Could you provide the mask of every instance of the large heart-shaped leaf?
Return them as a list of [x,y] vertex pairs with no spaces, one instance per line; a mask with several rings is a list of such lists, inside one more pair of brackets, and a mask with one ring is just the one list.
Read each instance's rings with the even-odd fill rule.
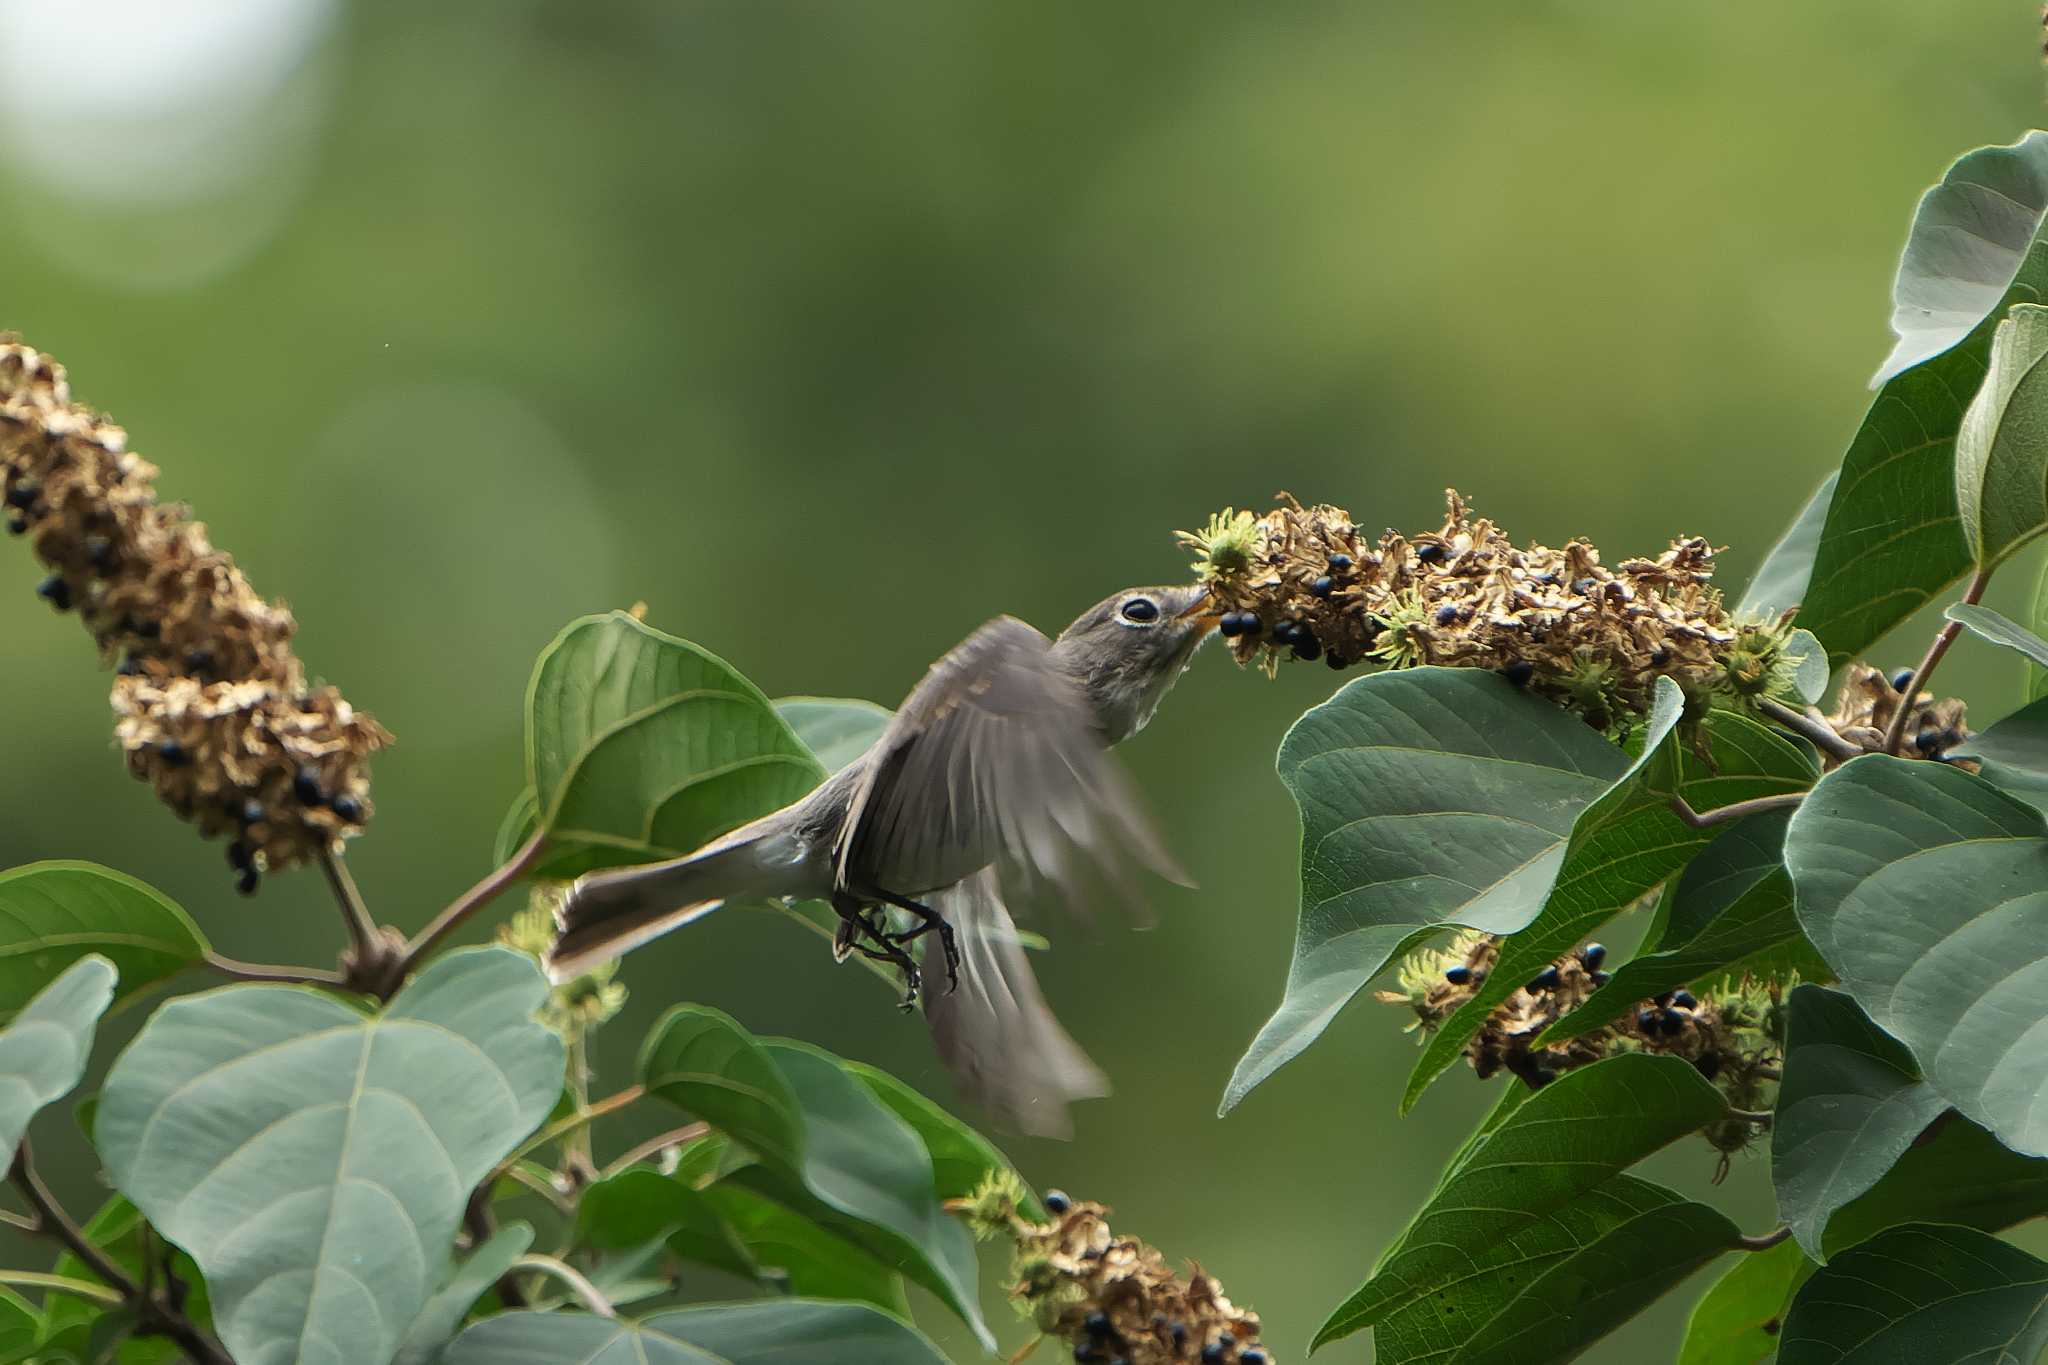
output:
[[558,842],[615,847],[645,858],[687,852],[716,835],[802,796],[821,779],[823,769],[761,692],[731,665],[690,643],[655,630],[622,611],[575,621],[540,655],[528,694],[528,761],[539,826]]
[[642,1052],[641,1075],[649,1093],[668,1099],[757,1153],[762,1162],[726,1178],[820,1224],[936,1294],[994,1348],[977,1303],[977,1274],[970,1235],[941,1205],[932,1162],[920,1135],[827,1053],[789,1040],[757,1039],[717,1010],[679,1005],[657,1025]]
[[533,1019],[548,988],[532,958],[501,947],[451,953],[427,966],[380,1014],[367,1017],[336,998],[293,987],[237,986],[181,998],[162,1007],[114,1064],[101,1095],[95,1133],[111,1179],[166,1236],[191,1252],[208,1279],[222,1341],[246,1365],[290,1361],[383,1365],[447,1274],[451,1240],[471,1188],[545,1118],[560,1092],[565,1056],[561,1040]]
[[1796,1291],[1816,1269],[1797,1243],[1787,1240],[1767,1250],[1742,1256],[1714,1283],[1694,1307],[1677,1359],[1677,1365],[1757,1365],[1775,1355],[1785,1315]]
[[[1675,1197],[1632,1181],[1617,1198],[1611,1221],[1577,1224],[1578,1211],[1596,1208],[1586,1198],[1650,1152],[1726,1114],[1725,1100],[1688,1063],[1675,1058],[1637,1054],[1620,1056],[1572,1071],[1505,1113],[1485,1138],[1464,1153],[1369,1280],[1329,1317],[1316,1336],[1315,1346],[1390,1320],[1401,1310],[1455,1285],[1468,1285],[1481,1270],[1497,1280],[1489,1294],[1518,1293],[1550,1264],[1576,1254],[1599,1237]],[[1468,1312],[1460,1317],[1467,1329],[1476,1329],[1485,1319]]]
[[1981,147],[1958,159],[1920,201],[1895,281],[1892,326],[1898,341],[1872,381],[1875,386],[1964,342],[1988,318],[2003,311],[2006,298],[2035,249],[2048,207],[2048,135],[2034,130],[2013,145]]
[[510,1312],[471,1326],[452,1344],[444,1358],[448,1365],[754,1365],[949,1365],[943,1354],[915,1328],[864,1305],[787,1299],[776,1301],[690,1308],[653,1315],[637,1322],[573,1313]]
[[814,697],[790,697],[776,700],[772,705],[829,774],[837,772],[865,752],[879,737],[893,715],[888,709],[864,700]]
[[1979,568],[1988,571],[2048,525],[2048,372],[2041,364],[2048,356],[2048,308],[2022,303],[2013,307],[1995,330],[1986,378],[1966,413],[1958,433],[1955,457],[1958,511],[1964,535]]
[[26,1004],[0,1034],[0,1150],[10,1161],[36,1112],[73,1089],[85,1072],[99,1018],[111,1001],[118,977],[112,964],[96,954],[80,958]]
[[1700,812],[1763,796],[1799,792],[1812,784],[1818,768],[1810,749],[1741,714],[1716,710],[1705,721],[1712,761],[1702,758],[1692,740],[1678,729],[1685,701],[1676,683],[1660,677],[1646,724],[1642,752],[1625,773],[1577,817],[1562,861],[1538,917],[1503,943],[1496,965],[1470,999],[1429,1036],[1401,1101],[1404,1113],[1435,1078],[1454,1063],[1489,1013],[1571,946],[1679,870],[1721,831],[1690,827],[1671,807],[1676,798]]
[[1687,865],[1675,886],[1665,892],[1666,923],[1659,947],[1618,967],[1609,983],[1536,1039],[1538,1045],[1554,1045],[1611,1023],[1645,1000],[1706,977],[1734,973],[1765,964],[1797,971],[1809,980],[1829,974],[1801,934],[1794,914],[1791,882],[1782,865],[1782,846],[1790,812],[1766,812],[1734,822]]
[[1801,925],[1848,992],[1880,1028],[1909,1046],[1932,1088],[2015,1149],[2033,1155],[2048,1153],[2048,835],[2041,812],[1953,765],[1867,754],[1826,775],[1792,818],[1785,847]]
[[2035,238],[2041,215],[2031,189],[2008,202],[2014,188],[2037,184],[2048,143],[2034,133],[2016,147],[1984,148],[1963,157],[1922,201],[1899,273],[1894,324],[1902,339],[1878,376],[1882,386],[1848,449],[1815,555],[1799,623],[1822,639],[1835,666],[1856,655],[1963,576],[1972,561],[1957,512],[1954,444],[1966,408],[1983,381],[1996,320],[2015,302],[2039,302],[2048,290],[2048,249]]
[[1407,943],[1445,924],[1460,924],[1495,933],[1510,933],[1534,919],[1554,879],[1575,817],[1628,767],[1621,751],[1571,715],[1491,674],[1469,669],[1422,668],[1377,674],[1354,681],[1297,720],[1280,746],[1278,773],[1301,809],[1301,916],[1284,999],[1236,1067],[1222,1104],[1223,1112],[1316,1039],[1338,1011]]
[[1815,1259],[1823,1259],[1823,1234],[1833,1213],[1876,1184],[1948,1104],[1923,1081],[1907,1048],[1877,1029],[1846,994],[1802,984],[1790,996],[1783,1081],[1772,1133],[1772,1169],[1779,1207],[1802,1248]]
[[1839,477],[1839,471],[1829,474],[1805,504],[1796,519],[1768,553],[1748,585],[1736,609],[1738,615],[1755,618],[1771,617],[1800,604],[1806,596],[1816,552]]
[[412,1323],[395,1358],[394,1365],[436,1365],[448,1344],[472,1308],[531,1246],[535,1234],[530,1224],[513,1222],[499,1229],[452,1272],[446,1283],[433,1294]]
[[11,1015],[70,962],[94,952],[111,961],[119,976],[116,1008],[168,976],[203,961],[209,946],[198,928],[180,908],[152,888],[117,871],[86,862],[50,861],[0,871],[0,1021]]
[[1962,1227],[1921,1224],[1897,1227],[1841,1254],[1811,1277],[1796,1296],[1781,1337],[1778,1365],[1959,1365],[1963,1362],[2021,1365],[2036,1361],[2048,1342],[2048,1265],[1989,1234]]

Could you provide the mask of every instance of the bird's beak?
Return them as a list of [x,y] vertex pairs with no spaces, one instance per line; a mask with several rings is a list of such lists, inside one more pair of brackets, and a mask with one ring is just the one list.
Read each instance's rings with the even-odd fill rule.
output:
[[1178,619],[1193,622],[1199,635],[1205,635],[1216,628],[1220,621],[1221,613],[1205,588],[1194,599],[1191,603],[1178,614]]

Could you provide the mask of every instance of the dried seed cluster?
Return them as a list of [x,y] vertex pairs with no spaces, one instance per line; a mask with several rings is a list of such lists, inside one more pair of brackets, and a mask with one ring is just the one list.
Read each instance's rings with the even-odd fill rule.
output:
[[[552,987],[536,1018],[567,1041],[582,1037],[617,1015],[628,999],[628,988],[615,980],[619,964],[615,958],[592,968],[589,972]],[[558,933],[554,915],[555,892],[537,885],[532,891],[528,908],[516,913],[495,931],[496,940],[544,963]]]
[[978,1237],[1007,1236],[1014,1242],[1011,1296],[1042,1332],[1069,1345],[1073,1361],[1115,1365],[1272,1365],[1273,1356],[1260,1342],[1261,1323],[1255,1313],[1232,1304],[1216,1281],[1194,1266],[1185,1277],[1175,1275],[1160,1252],[1137,1239],[1115,1235],[1106,1221],[1107,1207],[1049,1191],[1043,1202],[1049,1218],[1041,1223],[1021,1216],[1022,1187],[1013,1174],[992,1174],[964,1210]]
[[[1769,1109],[1783,1046],[1782,994],[1790,984],[1745,981],[1728,991],[1702,996],[1681,988],[1635,1003],[1624,1019],[1549,1047],[1531,1048],[1533,1039],[1608,983],[1605,946],[1592,942],[1556,960],[1496,1007],[1467,1045],[1463,1054],[1482,1080],[1504,1070],[1536,1088],[1549,1083],[1562,1072],[1623,1052],[1641,1051],[1683,1057],[1720,1088],[1732,1107],[1744,1110]],[[1412,1010],[1415,1028],[1430,1032],[1475,995],[1498,960],[1498,939],[1464,930],[1446,944],[1413,952],[1399,965],[1398,988],[1376,992],[1376,999]],[[1725,1153],[1747,1145],[1753,1125],[1733,1119],[1708,1130],[1708,1140]]]
[[1601,729],[1626,722],[1646,708],[1657,676],[1671,676],[1693,697],[1749,698],[1788,691],[1794,662],[1787,656],[1788,621],[1743,624],[1730,618],[1711,579],[1714,550],[1703,538],[1680,539],[1656,559],[1629,559],[1610,571],[1591,544],[1577,539],[1558,550],[1539,545],[1517,548],[1489,520],[1472,518],[1459,494],[1450,490],[1444,527],[1410,537],[1391,530],[1375,541],[1362,537],[1350,514],[1334,506],[1305,507],[1291,499],[1262,517],[1228,508],[1199,531],[1177,533],[1223,616],[1219,627],[1240,663],[1258,661],[1270,672],[1284,659],[1324,659],[1335,669],[1360,663],[1390,667],[1437,665],[1489,668],[1568,705]]
[[1903,692],[1912,685],[1913,669],[1902,668],[1888,678],[1880,670],[1861,664],[1849,665],[1827,722],[1848,741],[1872,752],[1882,748],[1882,739],[1902,703],[1912,706],[1904,732],[1903,756],[1940,759],[1969,737],[1965,702],[1956,698],[1936,698],[1930,692],[1920,691],[1908,703]]
[[329,686],[310,687],[290,642],[296,624],[286,608],[263,600],[183,508],[157,503],[154,467],[127,449],[125,431],[72,400],[63,366],[34,349],[0,337],[0,495],[8,531],[27,538],[50,573],[37,591],[57,611],[75,611],[117,673],[112,698],[117,734],[133,774],[152,783],[163,801],[207,836],[230,833],[229,861],[245,894],[255,890],[260,872],[305,861],[358,829],[370,816],[366,759],[392,738]]

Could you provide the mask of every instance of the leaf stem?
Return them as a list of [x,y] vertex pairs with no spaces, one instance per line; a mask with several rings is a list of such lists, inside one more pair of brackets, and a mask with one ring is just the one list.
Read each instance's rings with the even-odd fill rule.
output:
[[119,1293],[104,1286],[66,1276],[48,1273],[13,1270],[0,1270],[0,1284],[16,1285],[29,1288],[42,1288],[106,1306],[119,1306],[125,1302]]
[[1797,807],[1805,798],[1805,792],[1798,792],[1759,797],[1716,808],[1706,812],[1697,812],[1680,796],[1674,795],[1670,801],[1670,809],[1691,829],[1704,829],[1739,819],[1748,815],[1773,810]]
[[566,1286],[593,1312],[609,1318],[617,1317],[616,1309],[595,1284],[569,1264],[555,1257],[531,1252],[521,1256],[513,1262],[513,1269],[535,1271],[558,1280]]
[[477,910],[494,899],[527,872],[538,861],[545,844],[545,834],[537,831],[501,866],[493,871],[442,910],[423,930],[405,945],[397,974],[400,979],[447,935]]
[[360,892],[340,855],[331,848],[323,848],[318,858],[348,929],[351,943],[359,960],[368,961],[375,952],[378,938],[377,927],[369,912]]
[[1864,750],[1841,736],[1833,727],[1817,717],[1804,714],[1771,699],[1760,699],[1757,704],[1761,714],[1781,726],[1807,739],[1823,752],[1840,761],[1844,761],[1862,754]]
[[42,1233],[60,1242],[138,1313],[138,1333],[163,1335],[174,1341],[191,1359],[205,1365],[235,1365],[225,1349],[175,1308],[144,1292],[140,1285],[88,1238],[56,1200],[36,1171],[29,1142],[25,1138],[16,1151],[9,1177],[36,1211]]
[[598,1119],[633,1104],[645,1095],[644,1087],[635,1084],[586,1106],[544,1127],[523,1142],[494,1169],[484,1182],[485,1189],[500,1178],[517,1162],[542,1146],[581,1129]]
[[[1902,691],[1900,703],[1884,734],[1879,751],[1889,755],[1897,753],[1902,743],[1908,719],[1915,709],[1914,702],[1927,685],[1932,674],[1962,628],[1961,622],[1948,621],[1937,633],[1927,652],[1916,669],[1909,685]],[[1989,568],[1980,568],[1972,577],[1961,600],[1964,604],[1976,605],[1985,592],[1991,572]]]
[[[494,1180],[488,1179],[472,1191],[464,1210],[464,1226],[469,1235],[472,1249],[480,1248],[496,1234],[497,1226],[490,1205],[490,1193]],[[509,1270],[498,1278],[494,1286],[503,1304],[509,1308],[523,1308],[529,1306],[527,1297],[513,1274]]]
[[1781,1226],[1771,1232],[1757,1236],[1742,1236],[1737,1238],[1735,1245],[1739,1249],[1750,1252],[1758,1252],[1768,1250],[1787,1240],[1792,1235],[1789,1226]]
[[347,985],[347,978],[339,972],[308,967],[251,963],[229,958],[208,950],[204,959],[206,967],[237,981],[305,984],[338,987]]
[[709,1132],[709,1126],[701,1122],[694,1122],[655,1136],[629,1150],[603,1168],[602,1177],[607,1178],[671,1148],[695,1141]]

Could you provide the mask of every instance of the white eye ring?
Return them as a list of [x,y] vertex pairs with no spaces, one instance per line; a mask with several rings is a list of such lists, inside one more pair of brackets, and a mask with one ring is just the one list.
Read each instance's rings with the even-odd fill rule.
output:
[[1126,600],[1119,608],[1119,614],[1124,621],[1135,624],[1148,625],[1156,622],[1160,613],[1159,605],[1149,597],[1137,596]]

